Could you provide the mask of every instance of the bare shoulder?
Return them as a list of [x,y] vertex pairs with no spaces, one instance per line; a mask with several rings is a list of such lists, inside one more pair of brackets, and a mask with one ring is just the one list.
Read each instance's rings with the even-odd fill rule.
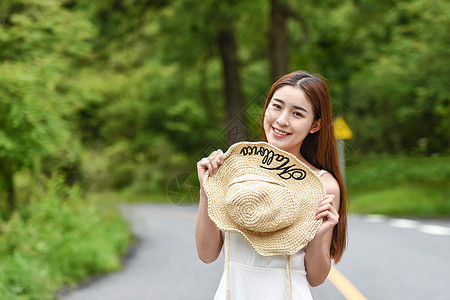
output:
[[326,191],[326,194],[330,194],[335,195],[336,199],[339,199],[340,193],[340,188],[338,182],[335,178],[331,173],[328,172],[324,174],[319,178],[321,179]]

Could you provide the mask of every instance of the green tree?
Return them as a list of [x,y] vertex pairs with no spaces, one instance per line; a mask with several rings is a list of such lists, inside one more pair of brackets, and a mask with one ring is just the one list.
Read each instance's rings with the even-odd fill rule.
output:
[[298,9],[294,11],[295,4],[290,4],[286,1],[280,0],[271,0],[270,27],[269,33],[270,45],[269,57],[271,73],[271,79],[273,82],[288,72],[289,66],[289,55],[290,45],[289,40],[293,40],[293,35],[289,34],[288,22],[291,18],[300,24],[302,35],[299,41],[292,43],[293,47],[297,47],[301,46],[307,42],[309,38],[309,25],[308,21],[301,13]]
[[[308,17],[310,32],[310,42],[302,47],[290,47],[291,65],[298,66],[324,74],[332,84],[331,90],[336,112],[344,115],[355,132],[355,140],[348,141],[356,148],[364,152],[380,152],[402,154],[421,154],[444,153],[449,150],[448,121],[448,98],[446,90],[448,85],[449,63],[448,41],[449,5],[444,1],[424,1],[420,0],[408,1],[364,1],[322,1],[314,5],[307,0],[301,8]],[[300,28],[294,22],[289,33],[295,37]]]
[[[377,57],[352,77],[352,88],[354,92],[354,105],[365,110],[358,109],[362,117],[375,113],[378,114],[379,125],[382,129],[381,133],[390,138],[390,148],[397,154],[417,152],[427,154],[444,152],[449,146],[449,122],[450,114],[448,92],[448,79],[450,75],[450,53],[448,49],[450,19],[449,15],[450,7],[447,1],[404,1],[398,2],[395,8],[385,16],[386,22],[392,23],[389,35],[389,42],[381,45]],[[372,110],[367,106],[371,105]]]
[[0,11],[0,150],[0,181],[7,196],[7,202],[12,209],[15,205],[14,194],[14,174],[24,168],[29,168],[37,174],[43,170],[47,161],[56,158],[68,161],[76,159],[77,140],[72,130],[74,129],[71,116],[83,103],[77,96],[77,84],[72,73],[72,67],[81,61],[90,51],[89,40],[94,30],[89,22],[84,19],[82,14],[71,11],[62,5],[61,1],[11,0],[1,2]]

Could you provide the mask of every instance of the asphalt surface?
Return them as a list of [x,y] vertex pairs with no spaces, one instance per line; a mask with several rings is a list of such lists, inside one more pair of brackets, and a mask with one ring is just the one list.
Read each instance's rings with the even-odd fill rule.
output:
[[[123,206],[122,211],[129,221],[137,242],[131,246],[129,252],[123,261],[123,268],[117,273],[98,275],[82,283],[77,287],[60,291],[58,298],[62,300],[141,300],[145,299],[160,300],[195,300],[212,300],[223,270],[223,259],[222,255],[213,264],[204,264],[196,256],[194,237],[196,206],[184,207],[169,205],[135,204]],[[411,220],[359,216],[351,215],[349,219],[349,247],[342,260],[336,267],[368,300],[407,299],[412,300],[419,299],[450,300],[450,288],[448,270],[450,263],[450,220]],[[337,300],[346,299],[328,279],[322,286],[311,289],[315,300],[330,299]]]
[[336,266],[368,299],[409,299],[450,300],[450,277],[448,271],[450,264],[450,220],[419,220],[384,218],[369,216],[351,216],[349,223],[349,246],[342,263]]

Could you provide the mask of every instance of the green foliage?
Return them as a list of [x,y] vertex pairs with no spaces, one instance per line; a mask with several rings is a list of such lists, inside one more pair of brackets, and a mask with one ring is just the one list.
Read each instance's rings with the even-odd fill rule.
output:
[[[355,103],[355,107],[361,112],[361,116],[366,116],[369,107],[373,108],[370,116],[374,113],[392,115],[385,123],[378,122],[382,134],[389,136],[389,131],[395,131],[398,136],[396,153],[408,148],[408,152],[437,153],[442,152],[442,148],[449,145],[442,140],[448,139],[450,111],[448,101],[448,83],[446,79],[450,76],[450,69],[448,47],[447,42],[450,36],[447,29],[450,24],[450,19],[449,15],[450,7],[447,1],[433,1],[431,6],[429,1],[415,1],[413,2],[399,2],[394,10],[390,11],[386,16],[386,20],[395,25],[390,32],[390,41],[381,45],[377,59],[366,66],[352,82],[353,89],[359,103]],[[364,126],[357,130],[368,130]]]
[[435,217],[443,216],[448,217],[450,214],[450,203],[447,196],[449,191],[442,186],[432,187],[434,186],[420,186],[410,185],[383,189],[365,193],[356,194],[351,198],[350,209],[351,213],[368,214],[377,214],[397,216]]
[[[62,7],[63,1],[16,0],[6,0],[1,3],[0,17],[2,21],[2,25],[0,28],[0,40],[1,50],[0,57],[1,61],[7,60],[25,62],[44,60],[57,61],[62,58],[82,58],[88,54],[91,46],[89,41],[95,29],[91,25],[83,16],[83,12],[76,12]],[[60,60],[59,63],[65,63]]]
[[152,193],[164,191],[167,183],[174,174],[188,170],[194,165],[195,161],[191,161],[187,156],[174,150],[172,144],[163,138],[149,140],[153,144],[145,151],[132,151],[133,148],[125,141],[121,143],[118,142],[101,150],[101,155],[97,152],[93,152],[85,153],[83,160],[83,171],[87,188],[93,191],[101,191],[109,188],[115,190],[127,189],[131,192],[139,194],[144,193]]
[[[1,197],[10,192],[16,173],[29,168],[36,182],[41,174],[64,173],[70,183],[79,180],[92,190],[126,189],[144,193],[156,192],[163,193],[169,179],[179,172],[190,172],[199,158],[213,148],[224,147],[225,115],[223,99],[223,72],[217,40],[218,33],[233,19],[237,40],[241,76],[251,139],[257,139],[260,132],[259,120],[265,95],[270,85],[268,55],[270,48],[267,34],[270,27],[270,1],[203,1],[201,6],[194,0],[162,1],[84,1],[4,0],[0,4],[0,164]],[[448,53],[450,10],[448,1],[439,0],[357,1],[303,1],[301,5],[291,0],[284,0],[292,16],[302,16],[306,21],[307,27],[294,17],[288,19],[289,39],[289,70],[300,69],[322,74],[330,80],[335,112],[344,116],[356,137],[348,142],[358,152],[371,154],[422,155],[449,153],[450,115],[448,93],[449,64]],[[308,33],[307,42],[301,40]]]
[[14,0],[16,1],[2,1],[0,12],[0,160],[2,167],[0,174],[1,190],[8,191],[11,204],[14,190],[14,174],[24,168],[30,168],[38,173],[53,170],[76,166],[79,153],[79,146],[73,132],[74,120],[70,118],[83,104],[77,96],[77,85],[71,70],[90,54],[91,47],[89,40],[94,35],[94,29],[81,13],[68,10],[58,1]]
[[354,166],[347,169],[349,188],[358,192],[366,190],[376,190],[382,188],[389,188],[404,184],[408,184],[445,185],[450,178],[450,156],[442,157],[403,158],[387,158],[381,159],[379,158],[366,160]]
[[43,191],[36,193],[29,205],[14,213],[9,220],[0,223],[0,286],[0,299],[52,299],[54,291],[63,285],[74,283],[93,273],[114,271],[120,267],[119,255],[124,253],[128,244],[129,234],[125,221],[118,216],[117,211],[110,206],[103,204],[101,208],[95,203],[90,203],[82,199],[79,189],[65,187],[61,180],[50,180]]
[[394,215],[439,216],[443,215],[450,216],[450,202],[448,201],[450,173],[450,156],[442,157],[402,158],[392,159],[380,158],[363,161],[355,166],[347,169],[347,181],[350,198],[350,211],[360,213],[374,213]]
[[[96,59],[89,70],[83,73],[84,99],[89,99],[80,112],[81,135],[88,152],[100,160],[98,165],[107,166],[108,171],[100,171],[104,187],[125,188],[133,186],[142,191],[154,191],[154,187],[164,187],[168,171],[173,169],[155,161],[162,158],[154,154],[170,148],[169,155],[184,156],[179,168],[189,172],[189,164],[194,162],[207,146],[224,147],[221,135],[225,129],[222,83],[222,67],[218,58],[217,35],[227,18],[232,16],[237,33],[243,88],[248,106],[246,110],[252,138],[258,136],[260,112],[257,107],[270,86],[267,56],[270,46],[266,37],[269,26],[270,4],[267,0],[248,3],[210,0],[198,5],[191,0],[146,2],[80,1],[74,4],[75,11],[85,12],[100,34],[92,43]],[[422,0],[381,2],[367,1],[304,1],[301,6],[292,1],[285,1],[295,14],[302,15],[309,25],[309,39],[307,43],[300,43],[305,29],[295,18],[289,19],[290,49],[290,69],[304,69],[325,75],[331,81],[335,112],[344,116],[355,134],[355,139],[348,141],[359,152],[420,155],[448,152],[448,101],[446,93],[448,67],[446,49],[448,14],[448,6],[444,1],[436,0],[431,6]],[[84,160],[86,170],[96,163]],[[169,165],[181,161],[175,157]],[[116,163],[119,156],[122,164]]]
[[[448,121],[450,117],[448,93],[448,79],[450,75],[449,54],[448,50],[450,11],[448,1],[437,0],[433,1],[416,0],[412,1],[323,1],[319,4],[306,3],[300,8],[308,15],[311,31],[310,42],[302,47],[290,49],[293,68],[301,68],[324,74],[332,83],[331,93],[334,99],[334,110],[344,116],[355,133],[355,138],[348,143],[364,152],[416,155],[426,155],[438,153],[449,153],[449,134]],[[299,26],[292,26],[292,30],[298,30]]]

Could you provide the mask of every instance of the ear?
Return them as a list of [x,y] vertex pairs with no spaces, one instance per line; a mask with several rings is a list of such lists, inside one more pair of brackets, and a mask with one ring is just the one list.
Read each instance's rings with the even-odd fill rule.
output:
[[311,133],[311,134],[316,132],[320,130],[321,126],[321,119],[317,119],[319,120],[314,121],[311,127],[309,132]]

